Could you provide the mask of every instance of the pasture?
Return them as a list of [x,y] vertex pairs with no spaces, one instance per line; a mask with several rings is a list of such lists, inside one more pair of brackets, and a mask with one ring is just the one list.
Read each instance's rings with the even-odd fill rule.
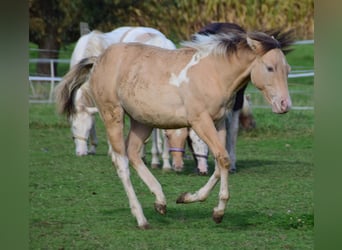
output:
[[[254,114],[257,120],[257,129],[251,132],[240,132],[237,148],[237,159],[238,173],[230,176],[229,182],[231,195],[226,214],[221,224],[216,224],[211,220],[212,207],[216,204],[218,185],[214,190],[206,202],[191,204],[176,204],[175,201],[181,192],[195,190],[206,182],[207,178],[198,176],[193,172],[193,162],[191,158],[185,161],[186,169],[183,173],[165,173],[157,169],[152,171],[162,185],[168,202],[168,213],[163,217],[154,211],[153,204],[154,198],[132,168],[132,180],[147,217],[153,229],[144,232],[136,228],[135,219],[131,216],[126,195],[108,156],[103,125],[99,119],[97,123],[99,140],[98,155],[78,158],[74,154],[74,146],[71,138],[69,125],[65,120],[56,116],[53,104],[30,104],[30,111],[29,184],[30,200],[30,249],[57,249],[220,249],[312,249],[314,220],[313,201],[313,163],[312,154],[313,132],[313,111],[294,111],[282,116],[272,114],[268,109],[255,109]],[[212,173],[214,162],[210,156],[210,169]]]
[[[237,161],[238,173],[229,176],[229,183],[231,196],[222,223],[217,225],[211,220],[212,208],[217,204],[218,184],[205,202],[189,204],[176,204],[176,200],[180,193],[187,191],[195,191],[206,182],[208,177],[198,176],[194,173],[194,163],[188,151],[185,157],[185,171],[181,173],[165,173],[158,169],[151,170],[161,184],[167,199],[167,213],[164,217],[155,212],[153,206],[154,198],[132,168],[131,174],[134,187],[152,228],[146,231],[139,230],[129,208],[128,200],[120,180],[112,166],[111,161],[107,154],[107,146],[104,128],[101,120],[97,118],[97,127],[99,142],[96,155],[78,158],[75,154],[69,125],[65,118],[57,117],[54,104],[29,104],[29,191],[30,213],[30,249],[313,249],[314,227],[313,182],[313,132],[314,110],[293,110],[284,115],[275,115],[269,109],[252,109],[257,122],[257,128],[249,132],[241,131],[237,142]],[[313,78],[289,80],[289,88],[307,93],[303,95],[292,94],[293,105],[312,106]],[[308,52],[300,51],[311,55],[308,59],[306,54],[299,57],[290,52],[289,64],[294,65],[312,66],[312,50]],[[263,105],[253,95],[253,87],[249,87],[253,104]],[[210,174],[213,170],[214,164],[212,156],[209,156]],[[150,141],[147,146],[147,162],[150,160]]]

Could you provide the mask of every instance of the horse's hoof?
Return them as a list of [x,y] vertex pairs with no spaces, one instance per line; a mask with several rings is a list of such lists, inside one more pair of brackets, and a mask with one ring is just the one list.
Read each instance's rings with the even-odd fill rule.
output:
[[229,169],[229,173],[231,174],[235,174],[237,170],[236,171],[236,167],[235,169]]
[[144,230],[145,230],[151,229],[151,227],[147,222],[146,224],[140,225],[138,225],[138,228]]
[[214,211],[212,217],[215,222],[216,223],[218,224],[222,222],[224,215],[223,213],[216,213]]
[[176,201],[176,203],[185,203],[185,198],[188,193],[186,192],[184,193],[182,193],[178,198]]
[[159,214],[164,215],[166,214],[166,205],[162,204],[155,203],[154,205],[155,209]]
[[161,166],[158,164],[151,164],[151,168],[153,169],[157,169]]
[[172,168],[168,167],[164,167],[161,169],[165,172],[171,172],[172,170]]

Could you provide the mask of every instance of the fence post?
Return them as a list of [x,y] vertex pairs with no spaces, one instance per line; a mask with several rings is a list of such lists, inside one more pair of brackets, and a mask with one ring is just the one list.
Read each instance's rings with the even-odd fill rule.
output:
[[84,22],[80,22],[80,35],[82,36],[90,32],[89,26],[88,23]]
[[50,88],[49,101],[51,104],[53,100],[51,99],[53,99],[54,85],[55,85],[54,82],[55,73],[54,72],[54,61],[52,58],[50,61],[50,69],[51,75]]

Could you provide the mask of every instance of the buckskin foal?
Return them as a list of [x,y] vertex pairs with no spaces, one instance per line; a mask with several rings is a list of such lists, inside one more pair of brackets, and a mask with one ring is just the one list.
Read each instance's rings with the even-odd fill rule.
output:
[[[63,81],[70,85],[71,93],[84,86],[85,78],[90,77],[86,87],[90,89],[105,125],[109,141],[112,147],[112,161],[123,184],[128,197],[132,214],[136,217],[138,225],[142,229],[150,227],[137,197],[130,179],[129,161],[135,169],[140,177],[155,196],[155,209],[161,214],[166,214],[166,199],[160,184],[143,162],[139,154],[141,148],[154,127],[168,129],[191,127],[209,147],[217,162],[214,172],[206,184],[194,193],[182,193],[176,203],[187,203],[205,200],[216,183],[220,180],[219,197],[218,205],[213,209],[213,219],[217,224],[222,221],[229,197],[228,184],[228,171],[230,167],[230,159],[225,147],[226,133],[224,119],[227,108],[231,109],[233,96],[245,85],[248,78],[262,92],[267,101],[271,104],[273,112],[281,114],[289,111],[291,104],[287,83],[287,78],[290,68],[283,53],[292,42],[287,33],[237,32],[207,35],[194,34],[195,40],[182,43],[185,48],[170,50],[135,43],[111,45],[100,57],[93,57],[83,60],[68,72]],[[129,116],[131,125],[126,144],[124,136],[124,114]],[[71,116],[74,108],[65,106],[59,109]],[[61,102],[72,106],[73,102]],[[71,97],[66,95],[66,99]]]

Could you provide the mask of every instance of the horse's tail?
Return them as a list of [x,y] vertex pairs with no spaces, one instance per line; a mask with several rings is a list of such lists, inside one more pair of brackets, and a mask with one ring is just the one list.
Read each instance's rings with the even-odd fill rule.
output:
[[62,80],[57,86],[55,90],[56,103],[57,107],[57,111],[59,114],[63,114],[69,117],[76,113],[76,110],[74,102],[74,96],[76,92],[88,79],[90,75],[92,67],[97,60],[97,57],[89,57],[82,60],[77,64],[70,69],[68,73],[64,76]]

